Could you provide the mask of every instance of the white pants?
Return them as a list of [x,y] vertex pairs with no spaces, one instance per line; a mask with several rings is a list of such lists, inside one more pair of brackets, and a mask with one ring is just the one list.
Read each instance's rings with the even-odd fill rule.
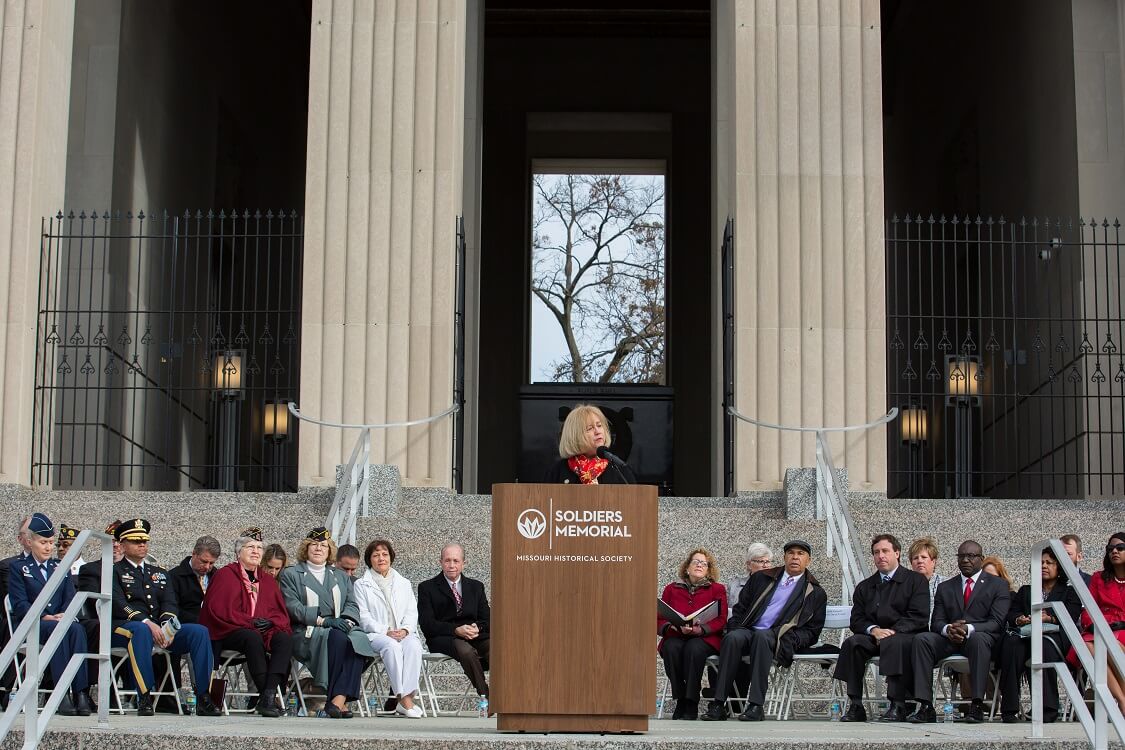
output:
[[384,634],[368,633],[367,636],[372,647],[381,658],[391,686],[392,692],[397,696],[412,695],[418,691],[423,649],[420,639],[415,634],[410,634],[400,642]]

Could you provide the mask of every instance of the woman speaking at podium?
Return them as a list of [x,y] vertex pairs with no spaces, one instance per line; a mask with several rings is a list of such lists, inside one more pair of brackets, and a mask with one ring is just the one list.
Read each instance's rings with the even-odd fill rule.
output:
[[570,484],[636,484],[635,475],[625,462],[608,450],[611,444],[611,439],[606,418],[599,408],[592,405],[580,404],[570,411],[562,428],[559,444],[560,459],[547,472],[544,482]]

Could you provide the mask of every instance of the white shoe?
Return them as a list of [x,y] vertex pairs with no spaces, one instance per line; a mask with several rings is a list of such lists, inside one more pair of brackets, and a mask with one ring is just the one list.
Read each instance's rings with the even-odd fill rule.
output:
[[396,706],[395,711],[396,715],[402,716],[406,718],[419,719],[423,717],[423,712],[420,706],[416,704],[409,708],[405,708],[401,702]]

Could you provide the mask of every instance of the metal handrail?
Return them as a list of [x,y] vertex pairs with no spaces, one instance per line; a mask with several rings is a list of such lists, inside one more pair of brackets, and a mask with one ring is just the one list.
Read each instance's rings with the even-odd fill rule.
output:
[[325,427],[361,430],[337,486],[324,526],[329,529],[333,538],[340,543],[355,544],[358,517],[369,515],[370,475],[369,461],[370,457],[371,430],[402,427],[411,427],[431,423],[456,413],[460,410],[460,405],[456,403],[439,413],[422,419],[399,422],[375,424],[359,424],[335,422],[313,418],[302,414],[294,402],[289,402],[288,406],[290,413],[299,420]]
[[840,489],[844,486],[834,462],[826,433],[866,430],[889,423],[898,417],[899,409],[893,406],[885,415],[864,424],[835,427],[810,427],[781,425],[742,415],[733,405],[727,407],[727,413],[736,418],[757,426],[782,431],[811,432],[816,434],[816,468],[817,490],[816,518],[826,520],[826,542],[827,554],[830,558],[838,551],[840,559],[842,578],[841,602],[846,605],[850,603],[852,592],[857,584],[870,575],[867,558],[858,547],[855,527],[845,498]]
[[[20,712],[25,711],[24,750],[31,750],[37,747],[58,707],[69,690],[71,681],[84,660],[95,659],[99,661],[97,713],[99,728],[108,728],[109,696],[111,675],[110,652],[110,637],[112,596],[110,586],[113,557],[113,539],[105,533],[83,530],[47,581],[43,589],[18,624],[12,628],[11,638],[0,654],[0,673],[5,672],[25,643],[24,678],[20,687],[11,697],[7,709],[0,718],[0,743],[4,740]],[[92,539],[99,540],[102,548],[100,592],[76,592],[45,644],[40,645],[40,620],[50,600],[69,574],[71,566],[78,560],[86,543]],[[86,601],[95,599],[100,625],[97,652],[78,653],[72,655],[61,676],[56,676],[54,687],[41,712],[37,710],[39,689],[43,672],[66,635],[70,624],[75,622]]]
[[[1030,564],[1031,598],[1031,678],[1032,738],[1043,738],[1043,669],[1053,669],[1062,681],[1093,750],[1106,750],[1108,746],[1107,718],[1112,722],[1119,739],[1125,741],[1125,718],[1109,689],[1107,680],[1108,662],[1112,659],[1118,675],[1125,675],[1125,655],[1100,609],[1060,540],[1052,539],[1039,542],[1032,548]],[[1086,649],[1079,629],[1061,601],[1044,602],[1040,569],[1042,553],[1047,548],[1051,549],[1091,620],[1095,646],[1093,655]],[[1043,662],[1043,623],[1041,617],[1034,614],[1051,609],[1057,623],[1071,644],[1082,667],[1093,683],[1094,711],[1092,717],[1085,703],[1085,698],[1065,662]]]

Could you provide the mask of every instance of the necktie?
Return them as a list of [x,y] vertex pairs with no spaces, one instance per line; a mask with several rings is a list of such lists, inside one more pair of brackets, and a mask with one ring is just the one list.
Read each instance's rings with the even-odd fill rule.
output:
[[455,608],[458,613],[462,611],[462,597],[457,588],[456,583],[451,583],[451,588],[455,602]]
[[48,581],[48,572],[47,567],[45,563],[41,563],[39,566],[42,577],[44,581]]
[[973,587],[973,580],[970,578],[967,580],[964,592],[964,606],[967,607],[968,606]]
[[783,587],[788,587],[794,582],[795,578],[793,577],[788,577],[783,584]]
[[890,580],[890,576],[886,574],[881,574],[882,583],[886,583]]
[[201,588],[204,593],[206,593],[208,585],[207,577],[203,575],[198,576]]

